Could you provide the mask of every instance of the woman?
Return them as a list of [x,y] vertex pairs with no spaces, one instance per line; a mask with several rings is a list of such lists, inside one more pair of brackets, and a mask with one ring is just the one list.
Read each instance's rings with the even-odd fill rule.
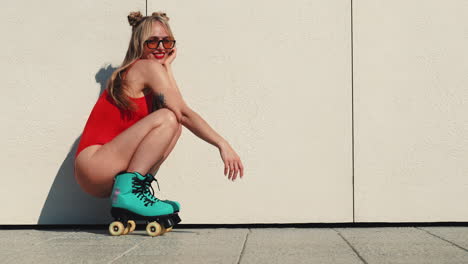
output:
[[185,103],[175,81],[171,66],[176,56],[175,39],[168,23],[169,18],[163,12],[155,12],[150,16],[143,17],[140,12],[133,12],[127,17],[132,28],[132,35],[126,55],[121,67],[114,71],[107,83],[106,89],[101,95],[95,105],[85,126],[75,157],[75,178],[84,191],[93,196],[103,198],[110,197],[115,176],[121,171],[138,172],[142,175],[157,171],[174,147],[181,133],[182,125],[204,140],[218,148],[224,164],[224,175],[234,181],[238,174],[242,179],[244,167],[239,157],[227,141],[218,134],[195,112]]

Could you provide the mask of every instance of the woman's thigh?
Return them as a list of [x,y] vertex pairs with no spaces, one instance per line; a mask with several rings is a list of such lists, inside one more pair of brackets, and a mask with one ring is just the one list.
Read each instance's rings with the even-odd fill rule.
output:
[[170,110],[164,108],[154,112],[143,118],[130,127],[125,130],[109,142],[103,145],[95,145],[89,146],[82,151],[76,159],[75,168],[75,175],[78,182],[85,191],[94,196],[101,197],[108,197],[112,188],[114,176],[118,173],[127,169],[132,157],[143,138],[153,129],[162,125],[169,125],[174,126],[178,125],[175,114]]

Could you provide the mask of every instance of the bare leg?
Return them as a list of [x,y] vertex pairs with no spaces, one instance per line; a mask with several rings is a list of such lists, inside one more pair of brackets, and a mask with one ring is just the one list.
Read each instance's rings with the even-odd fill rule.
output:
[[170,145],[175,133],[177,132],[178,126],[179,123],[175,120],[174,122],[166,122],[162,124],[158,127],[151,130],[144,138],[140,143],[131,160],[128,167],[127,171],[132,172],[138,172],[143,175],[146,175],[150,169],[152,165],[161,160],[164,154]]
[[151,173],[154,177],[162,164],[166,159],[172,151],[176,144],[181,134],[182,130],[182,126],[183,125],[179,124],[178,129],[171,142],[165,153],[163,155],[162,159],[161,159],[150,169],[149,173]]
[[[162,136],[160,138],[160,145],[153,146],[153,151],[149,154],[155,159],[147,164],[148,168],[152,166],[156,160],[160,160],[162,155],[166,154],[170,143],[173,139],[179,125],[173,112],[165,108],[156,111],[143,118],[122,132],[111,141],[103,145],[93,145],[86,148],[79,154],[75,161],[75,177],[78,183],[84,191],[93,196],[101,198],[109,197],[113,187],[115,175],[122,171],[128,171],[132,159],[138,158],[135,154],[145,138],[149,140],[151,132],[153,137],[157,134],[156,130],[160,130]],[[143,174],[145,168],[132,168]]]

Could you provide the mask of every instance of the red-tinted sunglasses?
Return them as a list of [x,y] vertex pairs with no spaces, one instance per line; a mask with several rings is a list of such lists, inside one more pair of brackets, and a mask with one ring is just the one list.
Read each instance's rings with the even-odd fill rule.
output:
[[161,40],[155,37],[154,37],[145,41],[146,46],[150,49],[157,49],[158,45],[159,46],[160,41],[165,49],[171,49],[175,46],[176,40],[175,40],[171,38],[165,38],[161,39]]

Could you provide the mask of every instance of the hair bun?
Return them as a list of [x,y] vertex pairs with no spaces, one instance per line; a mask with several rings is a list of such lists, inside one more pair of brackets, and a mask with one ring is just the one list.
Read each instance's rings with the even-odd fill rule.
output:
[[135,11],[137,12],[132,12],[128,15],[128,19],[129,23],[132,27],[135,27],[143,18],[143,16],[140,11]]
[[162,17],[168,21],[169,21],[169,16],[168,18],[165,12],[157,11],[159,12],[154,12],[153,11],[152,16],[158,16]]

